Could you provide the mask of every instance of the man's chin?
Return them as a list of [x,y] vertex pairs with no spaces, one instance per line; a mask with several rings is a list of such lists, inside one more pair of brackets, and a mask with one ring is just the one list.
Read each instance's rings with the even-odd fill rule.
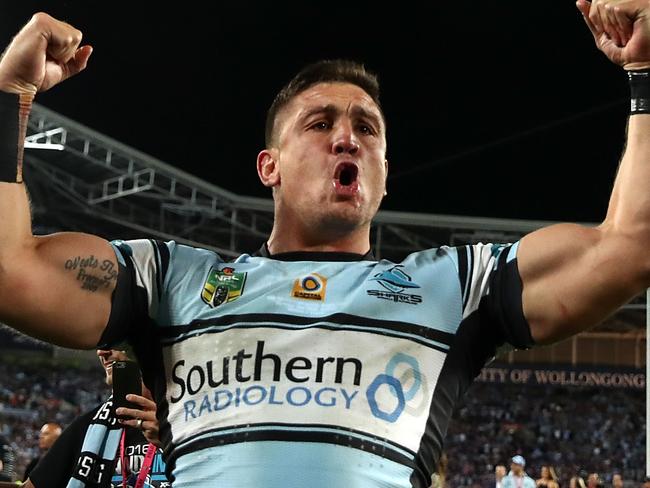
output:
[[344,234],[355,231],[367,224],[369,220],[361,209],[355,207],[341,208],[339,207],[320,217],[318,227],[328,232],[332,232]]

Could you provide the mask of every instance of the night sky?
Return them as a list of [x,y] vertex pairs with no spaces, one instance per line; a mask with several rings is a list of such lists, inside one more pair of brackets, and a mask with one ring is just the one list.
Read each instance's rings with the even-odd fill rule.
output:
[[306,63],[325,58],[347,58],[362,61],[381,78],[383,107],[387,116],[390,171],[385,209],[433,213],[552,220],[597,221],[603,218],[622,146],[628,104],[626,75],[598,51],[572,0],[529,2],[486,0],[479,2],[392,2],[381,8],[379,2],[304,2],[229,2],[223,6],[194,1],[174,2],[175,7],[135,2],[113,2],[1,0],[0,40],[4,45],[34,11],[42,10],[76,25],[95,49],[86,72],[38,97],[38,102],[86,125],[222,187],[246,195],[271,196],[256,178],[255,157],[262,147],[265,112],[277,91]]

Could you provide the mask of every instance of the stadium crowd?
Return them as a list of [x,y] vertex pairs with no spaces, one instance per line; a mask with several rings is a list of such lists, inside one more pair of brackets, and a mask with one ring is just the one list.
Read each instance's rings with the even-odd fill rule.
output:
[[59,365],[20,365],[0,361],[0,446],[0,452],[4,466],[0,473],[12,479],[21,478],[29,461],[39,456],[39,431],[44,423],[55,422],[63,426],[69,425],[76,416],[94,407],[105,399],[108,391],[101,375],[96,370],[92,373]]
[[475,383],[470,389],[461,406],[456,410],[448,431],[445,446],[448,459],[447,487],[494,487],[494,470],[497,465],[510,466],[510,459],[515,454],[522,454],[527,460],[526,471],[534,480],[539,478],[542,465],[555,467],[560,487],[568,488],[571,477],[579,476],[586,481],[589,473],[598,473],[606,487],[611,485],[611,478],[616,473],[620,473],[628,486],[640,486],[645,476],[645,392],[641,390],[617,389],[599,389],[583,387],[554,387],[534,385],[499,385]]
[[[446,487],[494,488],[494,468],[500,464],[509,466],[512,454],[522,454],[527,460],[526,472],[534,479],[539,478],[542,465],[554,466],[560,487],[569,488],[569,478],[580,474],[586,481],[589,473],[599,473],[605,485],[610,487],[613,474],[620,473],[628,486],[640,486],[644,477],[645,457],[645,400],[643,391],[613,388],[605,390],[581,387],[569,388],[475,383],[471,388],[450,424],[445,446],[448,461]],[[102,377],[97,372],[52,365],[22,365],[0,362],[0,435],[5,441],[3,474],[12,479],[19,479],[29,461],[39,455],[38,440],[39,430],[44,423],[54,421],[66,427],[78,414],[89,410],[104,400],[108,392]]]

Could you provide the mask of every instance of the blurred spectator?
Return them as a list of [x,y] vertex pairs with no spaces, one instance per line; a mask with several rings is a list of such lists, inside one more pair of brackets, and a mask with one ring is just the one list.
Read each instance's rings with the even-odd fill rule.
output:
[[4,464],[2,460],[0,458],[0,481],[12,481],[10,476],[3,474],[4,468]]
[[38,456],[32,459],[26,468],[22,479],[24,482],[28,478],[31,472],[38,463],[40,459],[50,448],[59,437],[61,435],[62,429],[60,425],[56,423],[50,422],[43,425],[40,430],[38,445],[40,452]]
[[445,452],[443,452],[440,457],[436,473],[435,472],[432,476],[430,488],[445,488],[446,484],[446,475],[448,460],[447,456]]
[[593,472],[588,475],[587,482],[587,488],[602,488],[603,485],[598,473]]
[[557,480],[557,476],[553,467],[551,466],[542,466],[540,473],[540,478],[536,482],[536,486],[539,488],[560,488]]
[[0,435],[0,481],[11,481],[13,478],[14,469],[15,465],[15,456],[14,451],[7,441],[2,437]]
[[526,462],[522,455],[515,455],[511,460],[511,469],[507,476],[504,477],[502,481],[502,488],[535,488],[535,481],[529,476],[528,476],[524,470]]
[[569,488],[586,488],[586,486],[583,478],[579,476],[573,476],[570,480],[569,484]]
[[506,467],[503,465],[497,465],[495,468],[495,488],[502,488],[502,481],[506,474]]
[[612,488],[623,488],[624,485],[622,475],[619,473],[614,473],[612,477]]

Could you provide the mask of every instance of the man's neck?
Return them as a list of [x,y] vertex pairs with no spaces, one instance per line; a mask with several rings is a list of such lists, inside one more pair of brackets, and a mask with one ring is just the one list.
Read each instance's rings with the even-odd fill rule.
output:
[[338,245],[337,243],[325,243],[313,245],[293,245],[286,243],[278,243],[270,238],[267,244],[270,255],[273,255],[294,252],[340,252],[363,255],[367,254],[370,249],[369,243],[363,246]]
[[310,232],[301,232],[300,229],[282,228],[276,223],[267,242],[268,249],[271,254],[277,254],[291,252],[344,252],[365,255],[370,249],[369,226],[338,235],[324,231]]

